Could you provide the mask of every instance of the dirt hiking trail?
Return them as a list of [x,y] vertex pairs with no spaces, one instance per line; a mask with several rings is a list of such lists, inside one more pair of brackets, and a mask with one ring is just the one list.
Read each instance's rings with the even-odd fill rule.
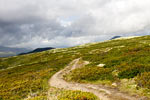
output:
[[[68,73],[74,69],[81,67],[89,63],[86,61],[85,60],[83,64],[79,63],[80,59],[81,58],[77,59],[76,59],[72,61],[69,65],[62,70],[61,70],[54,75],[53,75],[49,81],[50,86],[58,88],[62,88],[68,90],[79,90],[85,92],[89,92],[94,94],[101,100],[149,100],[145,98],[141,98],[134,96],[129,96],[128,94],[120,92],[119,90],[113,88],[109,88],[102,85],[87,84],[77,83],[72,82],[68,82],[63,79],[63,75],[67,74]],[[51,99],[49,98],[49,100],[53,100]]]

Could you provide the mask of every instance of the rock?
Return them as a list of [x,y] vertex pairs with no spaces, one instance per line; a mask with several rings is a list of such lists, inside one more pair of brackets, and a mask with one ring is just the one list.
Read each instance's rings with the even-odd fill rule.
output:
[[106,65],[104,64],[100,64],[96,66],[100,67],[104,67]]
[[31,96],[32,97],[36,97],[37,95],[37,93],[31,93],[30,97]]
[[112,86],[117,87],[117,83],[112,83]]

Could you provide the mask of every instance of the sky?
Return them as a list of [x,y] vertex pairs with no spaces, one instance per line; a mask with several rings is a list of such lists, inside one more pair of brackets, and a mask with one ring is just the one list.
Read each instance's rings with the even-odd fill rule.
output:
[[127,36],[150,35],[150,0],[0,0],[0,45],[4,46],[17,47],[33,48],[42,47],[55,47],[60,48],[65,47],[69,47],[86,43],[93,42],[102,41],[107,40],[116,35],[123,36]]

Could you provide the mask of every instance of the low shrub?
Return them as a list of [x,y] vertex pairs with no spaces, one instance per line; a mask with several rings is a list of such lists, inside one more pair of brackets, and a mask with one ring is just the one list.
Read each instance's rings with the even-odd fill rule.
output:
[[68,73],[70,74],[65,76],[71,78],[68,80],[78,81],[79,82],[84,80],[89,81],[105,80],[114,80],[114,78],[112,74],[111,75],[112,71],[112,70],[108,68],[93,67],[82,67],[84,68],[79,68],[74,70],[70,73]]
[[150,89],[150,72],[145,72],[140,75],[138,75],[136,81],[139,87],[147,88]]
[[58,98],[58,100],[98,100],[98,98],[93,94],[88,92],[74,91],[66,91],[62,93]]
[[124,78],[129,78],[127,79],[132,78],[133,78],[139,74],[143,72],[149,72],[150,70],[150,66],[147,66],[139,64],[135,64],[133,65],[128,65],[121,69],[121,70],[118,75],[119,78],[123,79]]
[[35,97],[28,99],[26,100],[47,100],[47,96],[39,96]]

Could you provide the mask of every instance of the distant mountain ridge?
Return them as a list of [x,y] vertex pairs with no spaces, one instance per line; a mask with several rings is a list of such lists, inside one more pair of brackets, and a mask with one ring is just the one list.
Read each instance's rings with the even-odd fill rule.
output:
[[19,55],[23,55],[27,54],[40,52],[49,50],[54,49],[56,48],[50,47],[46,47],[44,48],[38,48],[32,51],[24,53],[20,53]]
[[23,52],[28,52],[32,50],[30,49],[22,48],[8,47],[4,46],[0,46],[0,57],[5,57],[14,56]]
[[20,48],[10,47],[0,46],[0,52],[12,52],[19,53],[29,51],[29,49],[24,48]]
[[109,40],[118,39],[116,38],[121,38],[123,36],[115,36],[113,37]]

